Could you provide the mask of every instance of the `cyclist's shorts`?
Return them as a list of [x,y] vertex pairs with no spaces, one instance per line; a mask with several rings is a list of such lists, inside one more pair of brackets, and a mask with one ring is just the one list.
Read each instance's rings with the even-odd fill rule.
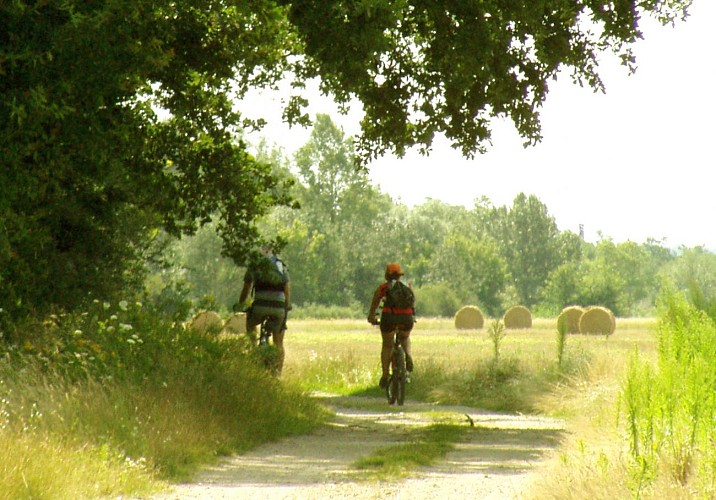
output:
[[397,328],[407,333],[404,335],[407,337],[412,329],[414,324],[414,319],[413,315],[393,314],[384,313],[381,315],[380,326],[381,333],[391,333]]
[[276,333],[281,331],[284,323],[286,312],[284,308],[271,307],[256,305],[252,306],[247,315],[247,329],[251,330],[262,322],[265,318],[269,318],[267,324],[268,328],[271,333]]

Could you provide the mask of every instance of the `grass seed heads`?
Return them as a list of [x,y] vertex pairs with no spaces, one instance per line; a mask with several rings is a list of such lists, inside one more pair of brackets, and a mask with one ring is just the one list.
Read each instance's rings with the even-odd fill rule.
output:
[[484,322],[484,316],[481,311],[477,306],[467,305],[458,310],[455,316],[455,327],[458,329],[479,329],[483,328]]
[[581,316],[579,323],[579,331],[583,334],[594,334],[611,335],[615,329],[615,318],[612,312],[607,308],[599,306],[589,306]]
[[223,331],[229,333],[235,334],[239,334],[246,333],[246,313],[240,312],[242,313],[235,313],[227,319],[223,326]]
[[506,329],[527,329],[532,327],[532,316],[530,311],[526,306],[517,305],[508,309],[503,318],[503,322]]
[[558,327],[563,322],[566,326],[566,333],[571,334],[575,334],[580,332],[579,325],[580,320],[585,310],[583,307],[574,305],[566,307],[563,309],[557,319]]
[[223,322],[219,314],[213,311],[199,311],[190,321],[187,327],[201,333],[218,333],[222,328]]

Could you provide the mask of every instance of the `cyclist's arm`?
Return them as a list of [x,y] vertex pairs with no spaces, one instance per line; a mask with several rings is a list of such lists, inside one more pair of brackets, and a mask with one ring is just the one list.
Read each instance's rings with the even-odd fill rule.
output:
[[382,286],[379,286],[375,291],[373,296],[369,310],[367,319],[369,323],[373,324],[377,323],[375,315],[377,309],[379,304],[382,297]]
[[291,291],[290,282],[286,282],[284,290],[285,298],[285,310],[288,311],[292,309],[291,296]]
[[239,304],[243,305],[245,304],[251,290],[253,282],[251,281],[245,281],[240,296],[239,300]]

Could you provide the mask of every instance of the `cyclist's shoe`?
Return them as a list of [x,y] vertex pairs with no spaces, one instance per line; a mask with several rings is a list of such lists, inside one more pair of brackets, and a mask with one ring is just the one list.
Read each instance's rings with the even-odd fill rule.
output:
[[406,355],[406,369],[408,372],[412,372],[413,370],[413,363],[412,356],[408,355]]
[[383,375],[380,380],[379,385],[380,388],[382,389],[386,389],[388,385],[388,377],[387,375]]

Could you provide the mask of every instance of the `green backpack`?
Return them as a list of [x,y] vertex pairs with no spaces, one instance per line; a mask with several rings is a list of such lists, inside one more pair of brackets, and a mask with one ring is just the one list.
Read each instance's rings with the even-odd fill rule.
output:
[[392,280],[389,284],[384,304],[384,307],[387,307],[395,309],[414,309],[415,303],[415,298],[414,293],[411,288],[399,280]]

